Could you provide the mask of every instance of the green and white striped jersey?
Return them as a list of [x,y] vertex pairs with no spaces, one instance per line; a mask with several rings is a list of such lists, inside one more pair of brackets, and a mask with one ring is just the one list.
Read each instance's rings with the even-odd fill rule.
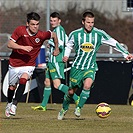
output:
[[58,43],[60,51],[60,52],[58,56],[53,56],[52,54],[54,50],[55,46],[53,40],[54,39],[50,39],[48,42],[49,46],[50,44],[49,53],[50,51],[49,58],[49,62],[55,63],[56,62],[63,62],[62,59],[64,57],[64,53],[65,45],[68,40],[68,36],[67,36],[65,31],[63,27],[60,25],[56,27],[53,31],[54,32],[58,35],[57,36],[59,44]]
[[76,54],[75,55],[74,61],[72,65],[72,67],[76,67],[77,69],[81,69],[81,70],[90,68],[94,68],[94,66],[97,70],[96,57],[96,53],[101,45],[104,44],[105,44],[109,45],[113,47],[118,51],[122,53],[125,58],[129,53],[126,49],[121,46],[117,41],[110,36],[104,31],[93,27],[92,31],[90,33],[86,33],[84,30],[84,28],[82,28],[75,30],[70,33],[68,41],[65,48],[65,56],[69,57],[70,54],[72,49],[74,48]]

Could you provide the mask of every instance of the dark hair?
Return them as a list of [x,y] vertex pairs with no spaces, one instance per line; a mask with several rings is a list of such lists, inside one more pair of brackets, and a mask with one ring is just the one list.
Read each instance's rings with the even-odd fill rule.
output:
[[55,18],[61,19],[60,14],[58,12],[54,12],[50,14],[50,17]]
[[90,11],[85,11],[82,16],[82,19],[84,22],[86,17],[94,18],[95,17],[93,13]]
[[34,12],[30,12],[32,13],[28,13],[27,16],[27,21],[29,24],[30,20],[34,20],[39,21],[40,19],[40,18],[39,14],[38,14]]

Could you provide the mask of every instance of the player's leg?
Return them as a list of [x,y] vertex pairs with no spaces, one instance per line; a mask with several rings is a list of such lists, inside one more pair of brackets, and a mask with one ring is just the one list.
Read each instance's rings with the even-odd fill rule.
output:
[[72,88],[71,90],[68,90],[72,92],[70,95],[69,91],[67,95],[66,93],[64,96],[62,107],[62,108],[58,114],[57,118],[58,120],[62,120],[66,114],[67,110],[68,112],[70,102],[72,101],[74,92]]
[[78,117],[80,117],[80,112],[82,107],[83,107],[90,95],[90,89],[87,89],[87,91],[84,87],[80,95],[80,98],[79,103],[75,109],[75,115]]
[[7,103],[6,107],[5,112],[6,117],[10,117],[10,113],[9,115],[12,104],[12,101],[16,87],[15,86],[11,86],[8,88],[7,97]]
[[50,64],[49,62],[50,75],[52,79],[54,88],[59,90],[63,92],[63,93],[67,93],[69,88],[69,87],[61,83],[61,79],[65,79],[64,70],[64,63],[52,63]]
[[93,82],[94,81],[90,78],[86,78],[83,84],[84,84],[83,89],[81,92],[80,96],[80,100],[78,106],[78,107],[82,108],[88,98],[89,98],[90,94],[90,89]]
[[[65,79],[64,70],[64,63],[55,63],[55,64],[51,66],[55,67],[55,71],[51,72],[51,76],[53,81],[54,88],[55,88],[61,91],[66,94],[68,93],[69,87],[66,85],[62,83],[61,84],[61,79]],[[79,100],[79,97],[75,94],[74,93],[73,98],[76,104],[78,104]],[[51,70],[53,70],[52,68]]]
[[76,108],[75,111],[75,115],[78,117],[80,117],[80,112],[82,107],[83,107],[90,95],[90,89],[92,85],[95,78],[95,70],[88,70],[84,72],[83,73],[82,75],[85,75],[83,76],[82,77],[83,84],[83,89],[80,95],[80,98],[79,103]]
[[[51,94],[51,86],[50,86],[50,79],[47,78],[45,79],[45,88],[44,88],[43,99],[41,104],[41,107],[40,108],[38,108],[39,110],[46,111],[46,106],[47,106],[49,98]],[[41,108],[41,107],[43,107]]]
[[[60,120],[62,120],[64,117],[69,107],[69,105],[73,97],[75,90],[76,89],[69,89],[65,95],[64,98],[62,106],[62,108],[58,114],[58,115],[57,119]],[[72,85],[69,87],[73,88],[77,88],[75,87],[77,80],[74,80],[74,75],[75,77],[76,73],[73,69],[71,69],[70,74],[70,83],[68,84]]]
[[45,75],[45,79],[44,83],[45,85],[43,95],[43,99],[41,105],[37,106],[33,107],[35,106],[30,107],[34,110],[46,111],[46,107],[51,93],[51,85],[50,76],[49,69],[47,69]]
[[7,93],[7,103],[6,107],[5,112],[6,117],[10,117],[10,114],[9,114],[12,104],[12,102],[14,94],[16,88],[16,84],[18,80],[17,72],[16,68],[12,67],[9,65],[9,87]]
[[[13,99],[12,105],[10,110],[10,115],[14,115],[15,116],[16,114],[17,105],[21,98],[24,92],[25,89],[26,83],[27,82],[27,78],[21,78],[19,79],[19,85],[16,91],[14,99]],[[27,75],[26,73],[24,75]],[[24,77],[26,77],[26,76],[24,76]],[[23,75],[22,75],[23,76]]]
[[[68,93],[69,87],[66,85],[61,83],[60,79],[57,79],[53,80],[54,87],[62,92],[67,95]],[[78,97],[80,96],[78,96],[74,93],[72,97],[74,99],[76,106],[78,103],[80,98]]]
[[19,70],[18,76],[19,80],[19,85],[16,91],[15,96],[13,99],[12,105],[10,110],[10,114],[14,116],[16,115],[16,111],[18,102],[20,101],[25,90],[26,83],[29,78],[30,78],[33,73],[35,67],[27,67],[29,66],[25,67],[18,68]]

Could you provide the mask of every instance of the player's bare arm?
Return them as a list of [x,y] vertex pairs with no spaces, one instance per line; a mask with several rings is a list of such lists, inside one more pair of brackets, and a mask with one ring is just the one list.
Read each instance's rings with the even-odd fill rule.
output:
[[19,49],[29,52],[34,48],[31,46],[23,46],[19,45],[11,40],[10,39],[7,45],[8,48],[13,49]]
[[68,61],[68,57],[66,56],[63,57],[63,62],[67,62]]
[[52,32],[52,37],[55,45],[55,49],[53,53],[54,56],[57,56],[59,53],[58,43],[58,39],[56,33]]
[[129,54],[126,58],[126,60],[133,60],[133,55],[131,54]]

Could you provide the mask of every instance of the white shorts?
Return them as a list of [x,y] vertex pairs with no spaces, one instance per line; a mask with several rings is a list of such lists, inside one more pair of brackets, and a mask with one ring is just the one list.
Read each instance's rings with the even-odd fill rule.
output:
[[27,73],[29,75],[29,79],[31,77],[35,68],[34,66],[30,66],[16,67],[12,67],[10,64],[9,67],[9,85],[15,85],[20,82],[19,81],[19,80],[23,73]]

